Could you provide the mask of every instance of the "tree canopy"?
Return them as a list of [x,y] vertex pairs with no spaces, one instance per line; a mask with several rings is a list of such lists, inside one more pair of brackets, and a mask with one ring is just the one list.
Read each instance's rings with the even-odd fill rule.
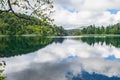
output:
[[[120,23],[116,23],[118,24],[111,25],[104,27],[106,26],[97,26],[93,25],[87,26],[81,29],[77,29],[74,31],[75,30],[70,30],[68,31],[70,35],[76,35],[89,34],[120,34]],[[71,32],[71,33],[70,34],[70,32]]]
[[20,13],[30,15],[28,16],[33,16],[38,17],[41,21],[45,21],[49,22],[53,20],[49,18],[51,17],[49,17],[52,12],[53,14],[53,10],[52,7],[53,9],[52,1],[50,0],[0,0],[0,13],[5,12],[11,12],[15,15],[20,18],[22,18],[27,19],[25,17],[21,16],[20,16],[17,14],[15,13]]
[[[50,25],[49,23],[45,22],[42,21],[37,18],[33,17],[29,17],[32,19],[30,20],[23,19],[19,20],[19,18],[12,13],[10,12],[7,13],[1,13],[0,16],[0,35],[24,35],[33,34],[43,36],[48,36],[53,35],[51,36],[60,35],[66,35],[66,34],[65,30],[61,27],[54,25]],[[23,17],[26,17],[27,19],[28,16],[24,14],[16,14]]]

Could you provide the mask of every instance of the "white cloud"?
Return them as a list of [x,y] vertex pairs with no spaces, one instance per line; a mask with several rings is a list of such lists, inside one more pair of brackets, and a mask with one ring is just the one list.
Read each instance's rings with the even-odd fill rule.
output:
[[[53,18],[55,19],[55,23],[59,25],[63,25],[65,28],[69,28],[74,26],[75,27],[94,24],[99,25],[105,25],[105,26],[110,24],[114,24],[120,22],[120,0],[113,0],[115,1],[107,0],[68,0],[70,1],[64,0],[55,0],[54,3],[55,8],[56,12],[54,13]],[[115,14],[113,14],[107,10],[111,10],[109,9],[114,9],[119,11]]]

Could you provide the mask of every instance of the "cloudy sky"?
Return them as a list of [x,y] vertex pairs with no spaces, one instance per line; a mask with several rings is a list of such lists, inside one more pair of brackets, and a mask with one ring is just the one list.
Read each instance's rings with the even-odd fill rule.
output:
[[75,28],[83,26],[92,25],[90,24],[100,25],[98,26],[102,25],[106,26],[110,24],[114,24],[120,22],[120,0],[54,0],[54,5],[55,13],[53,15],[54,20],[55,18],[55,23],[58,25],[62,25],[63,27],[68,29],[71,28]]

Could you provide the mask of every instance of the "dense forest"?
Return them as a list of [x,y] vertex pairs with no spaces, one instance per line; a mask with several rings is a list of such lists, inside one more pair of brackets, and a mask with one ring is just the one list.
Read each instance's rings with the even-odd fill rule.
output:
[[108,27],[102,26],[98,26],[92,25],[85,27],[84,27],[80,29],[68,30],[68,33],[71,35],[76,35],[89,34],[120,34],[120,23],[117,23],[117,24],[106,26]]
[[18,14],[18,15],[23,17],[25,18],[29,18],[30,20],[25,19],[21,19],[14,15],[14,14],[10,12],[8,13],[1,13],[0,16],[0,35],[23,35],[30,34],[34,34],[42,36],[55,35],[66,35],[66,32],[65,31],[61,26],[51,25],[48,23],[44,21],[41,21],[37,18],[28,16],[24,14]]

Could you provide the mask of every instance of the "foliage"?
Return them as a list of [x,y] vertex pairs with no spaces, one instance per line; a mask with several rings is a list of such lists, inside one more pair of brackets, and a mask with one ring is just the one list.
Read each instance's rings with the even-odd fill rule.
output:
[[29,19],[31,18],[27,18],[23,16],[21,16],[15,13],[19,13],[17,12],[24,14],[26,14],[30,16],[34,16],[38,17],[41,21],[44,21],[49,22],[53,20],[49,18],[49,15],[54,12],[52,8],[53,8],[52,2],[53,3],[51,0],[0,0],[0,13],[4,12],[8,13],[6,12],[11,12],[16,16],[23,19]]
[[[58,27],[55,25],[50,25],[49,23],[45,22],[42,21],[37,18],[33,17],[31,17],[30,16],[31,20],[20,19],[12,13],[1,13],[0,16],[0,35],[15,35],[30,34],[34,34],[42,36],[51,35],[64,35],[66,34],[64,29],[62,27]],[[17,14],[24,17],[25,17],[30,17],[28,16],[24,14]]]
[[120,23],[113,25],[106,26],[108,27],[101,26],[101,27],[93,25],[87,26],[89,27],[85,27],[81,29],[80,29],[77,31],[72,33],[72,35],[76,35],[89,34],[120,34]]

